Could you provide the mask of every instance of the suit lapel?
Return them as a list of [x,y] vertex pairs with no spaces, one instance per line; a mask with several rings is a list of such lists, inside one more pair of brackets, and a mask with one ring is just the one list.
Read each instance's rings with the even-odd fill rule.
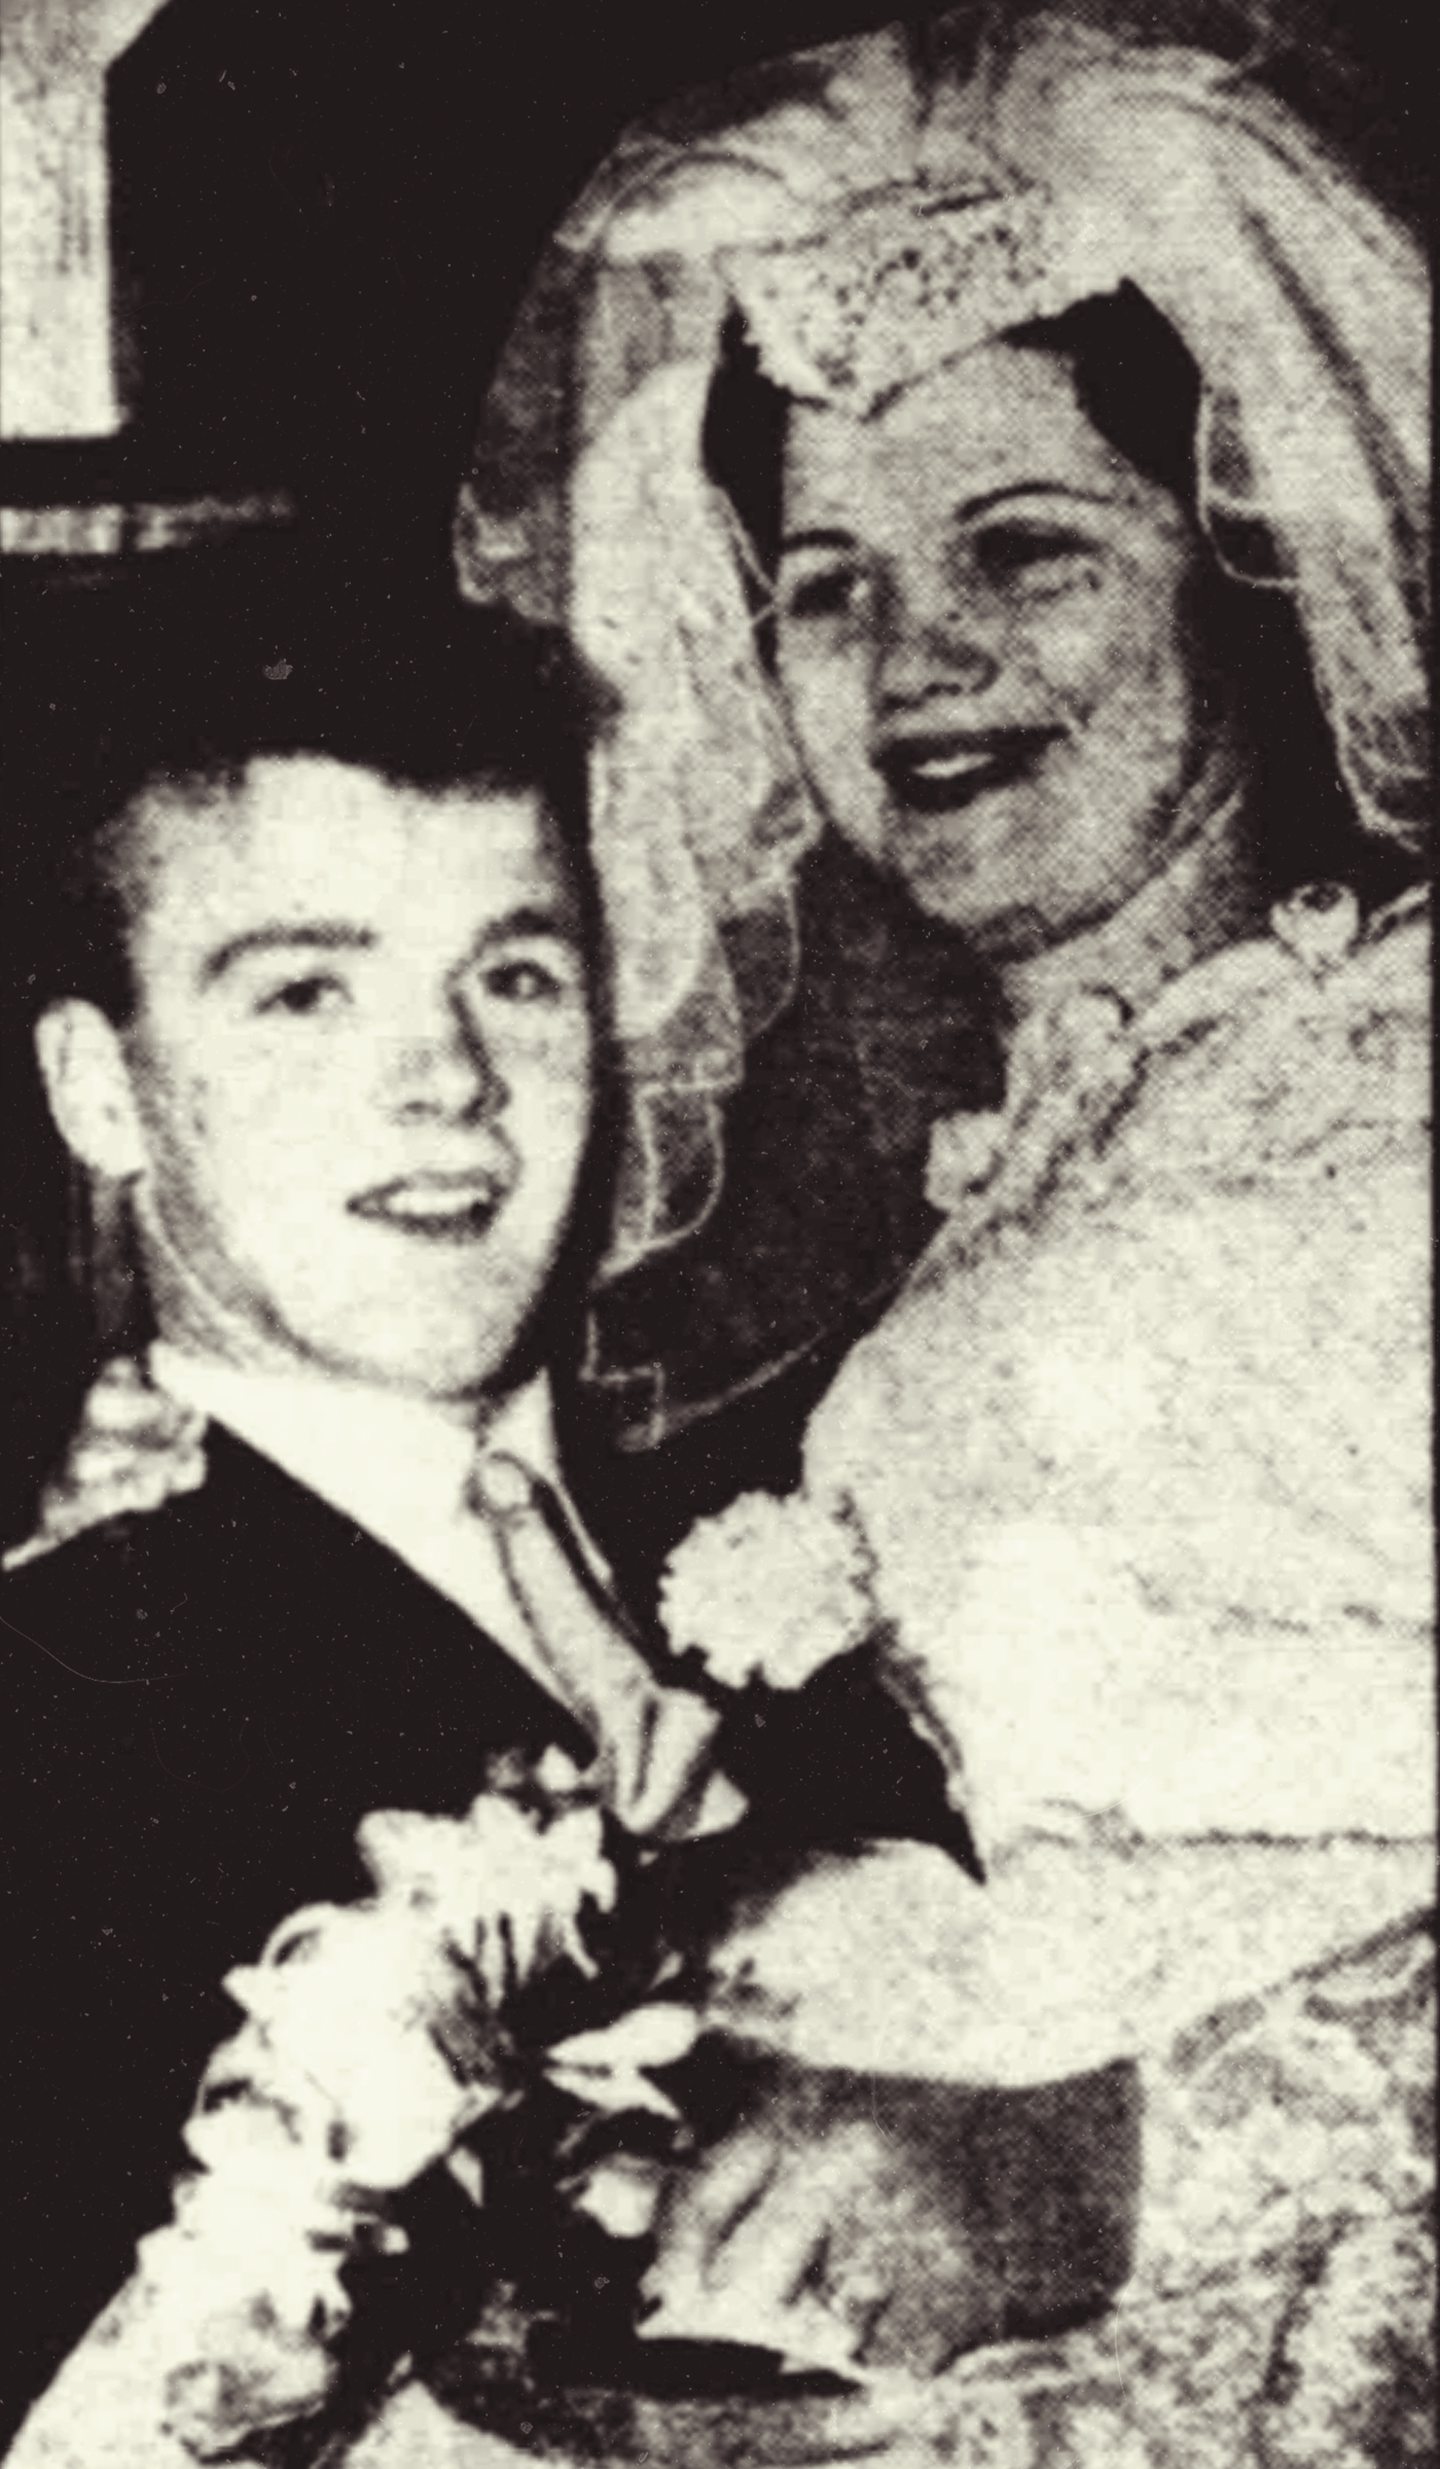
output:
[[[514,1749],[536,1754],[553,1739],[583,1760],[590,1745],[571,1719],[494,1639],[374,1537],[219,1426],[209,1435],[209,1478],[175,1544],[176,1576],[188,1576],[186,1630],[223,1696],[238,1695],[281,1752],[304,1752],[339,1773],[352,1766],[357,1788],[367,1773],[409,1784],[415,1806],[441,1806],[479,1790],[486,1754]],[[229,1661],[229,1683],[217,1668],[220,1653]]]

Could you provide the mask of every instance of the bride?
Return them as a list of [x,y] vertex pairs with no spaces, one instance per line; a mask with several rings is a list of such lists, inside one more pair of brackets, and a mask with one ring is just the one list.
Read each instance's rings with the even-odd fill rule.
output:
[[[1093,2394],[1095,2457],[1301,2460],[1418,2458],[1403,2358],[1424,2306],[1423,2169],[1414,2146],[1434,1814],[1428,1436],[1428,941],[1421,893],[1426,289],[1411,241],[1243,65],[1044,16],[970,59],[958,23],[928,29],[924,65],[897,31],[793,61],[632,134],[570,215],[536,296],[565,386],[534,387],[539,319],[521,325],[461,508],[461,572],[472,593],[562,591],[570,624],[627,698],[604,823],[619,867],[642,810],[675,816],[676,864],[733,952],[812,830],[828,826],[988,958],[1006,1026],[1005,1106],[937,1127],[928,1192],[946,1221],[885,1320],[854,1350],[809,1426],[802,1493],[783,1513],[746,1501],[681,1549],[667,1595],[674,1643],[765,1669],[791,1573],[820,1530],[863,1539],[890,1676],[948,1755],[989,1872],[985,1897],[926,1916],[915,1868],[809,1881],[743,1943],[800,2045],[866,2051],[918,1948],[968,1991],[944,2007],[945,2065],[975,2080],[1049,2079],[1129,2051],[1145,2062],[1148,2114],[1142,2253],[1115,2334],[1004,2383],[1036,2442],[1045,2384]],[[546,494],[545,405],[562,401],[579,450],[559,508]],[[676,2246],[715,2265],[724,2227],[700,2180]],[[675,2324],[704,2293],[657,2268]],[[757,2276],[756,2317],[786,2294]]]

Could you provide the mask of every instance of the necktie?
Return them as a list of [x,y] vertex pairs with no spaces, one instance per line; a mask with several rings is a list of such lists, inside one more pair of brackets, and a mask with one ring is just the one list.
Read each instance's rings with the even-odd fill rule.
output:
[[715,1767],[712,1754],[720,1717],[692,1692],[660,1683],[631,1637],[616,1606],[604,1602],[583,1569],[561,1501],[514,1457],[495,1451],[482,1454],[471,1483],[470,1504],[493,1528],[505,1573],[544,1668],[553,1675],[557,1694],[597,1742],[601,1796],[624,1825],[635,1835],[675,1841],[719,1831],[735,1823],[746,1807],[743,1797]]

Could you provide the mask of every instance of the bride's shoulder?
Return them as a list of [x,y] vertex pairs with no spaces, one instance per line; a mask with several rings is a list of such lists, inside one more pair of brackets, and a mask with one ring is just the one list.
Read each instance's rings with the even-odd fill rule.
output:
[[1193,969],[1132,1025],[1125,1054],[1111,1053],[1097,1103],[1062,1089],[1019,1121],[1007,1150],[957,1205],[885,1318],[851,1355],[809,1428],[806,1452],[811,1471],[913,1439],[930,1448],[943,1420],[950,1457],[978,1482],[1001,1425],[1033,1420],[1036,1402],[1118,1381],[1124,1363],[1143,1390],[1244,1353],[1270,1366],[1280,1339],[1334,1379],[1336,1350],[1368,1381],[1382,1346],[1413,1326],[1428,1289],[1430,1080],[1428,902],[1413,895],[1363,923],[1349,900],[1300,899],[1258,936]]
[[1305,886],[1273,909],[1267,932],[1227,950],[1174,982],[1136,1024],[1137,1067],[1130,1091],[1096,1145],[1089,1182],[1095,1198],[1112,1203],[1128,1191],[1169,1189],[1196,1202],[1235,1189],[1350,1184],[1364,1171],[1383,1171],[1420,1159],[1430,1119],[1429,897],[1418,889],[1363,921],[1354,895],[1339,885]]
[[1264,1036],[1280,1024],[1329,1023],[1345,1028],[1357,1019],[1378,1014],[1423,1022],[1428,1014],[1432,903],[1428,884],[1415,886],[1365,917],[1356,893],[1346,885],[1326,882],[1305,884],[1273,905],[1263,929],[1197,964],[1172,981],[1143,1014],[1138,1025],[1142,1045],[1155,1056],[1177,1055],[1222,1028],[1233,1038]]

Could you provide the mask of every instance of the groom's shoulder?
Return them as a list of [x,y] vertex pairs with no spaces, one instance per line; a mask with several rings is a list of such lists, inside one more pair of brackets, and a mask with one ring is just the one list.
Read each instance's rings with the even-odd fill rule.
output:
[[167,1647],[174,1651],[176,1614],[196,1610],[223,1582],[212,1506],[196,1498],[177,1498],[153,1510],[111,1518],[60,1542],[34,1541],[7,1555],[0,1583],[0,1639],[12,1677],[37,1665],[98,1681],[145,1678]]
[[[207,1620],[206,1608],[175,1557],[175,1529],[190,1524],[181,1501],[142,1516],[116,1518],[42,1551],[10,1554],[0,1584],[0,1857],[28,1876],[27,1861],[56,1850],[90,1804],[108,1808],[115,1775],[128,1769],[166,1675],[180,1666],[195,1669]],[[185,1564],[193,1573],[198,1558],[186,1552]]]
[[207,1439],[207,1469],[204,1483],[149,1510],[107,1518],[62,1542],[23,1545],[8,1556],[0,1583],[0,1638],[11,1672],[39,1658],[53,1668],[122,1679],[175,1668],[178,1661],[242,1624],[261,1601],[272,1606],[286,1570],[315,1564],[317,1522],[301,1489],[222,1434]]

